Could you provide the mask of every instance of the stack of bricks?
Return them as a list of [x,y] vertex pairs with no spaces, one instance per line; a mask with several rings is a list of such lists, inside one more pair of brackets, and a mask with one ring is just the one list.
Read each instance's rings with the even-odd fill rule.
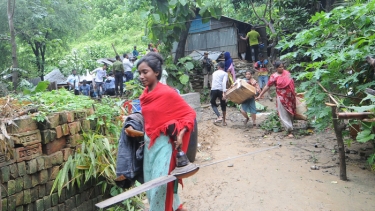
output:
[[[72,111],[56,113],[49,116],[47,121],[41,123],[34,120],[29,116],[25,116],[13,120],[16,125],[11,125],[7,126],[7,131],[11,138],[10,143],[11,151],[10,156],[4,154],[0,154],[0,174],[2,211],[39,211],[46,210],[50,211],[95,210],[94,204],[101,201],[103,197],[101,190],[93,181],[79,187],[63,188],[60,197],[57,192],[57,187],[51,195],[52,186],[63,164],[79,145],[77,143],[82,137],[82,130],[89,130],[95,128],[95,123],[86,119],[87,114],[92,112],[92,110],[84,111]],[[3,135],[0,139],[6,139]]]

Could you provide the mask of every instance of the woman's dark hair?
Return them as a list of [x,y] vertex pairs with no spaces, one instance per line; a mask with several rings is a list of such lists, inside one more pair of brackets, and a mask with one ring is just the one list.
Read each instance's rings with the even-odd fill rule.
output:
[[275,61],[273,65],[274,65],[275,68],[281,67],[279,66],[281,65],[284,63],[281,61]]
[[162,70],[163,60],[162,56],[158,53],[154,52],[150,52],[139,60],[137,64],[137,69],[141,63],[145,62],[155,73],[159,73],[159,75],[157,77],[158,80],[160,80],[162,75]]
[[217,67],[222,67],[220,68],[224,69],[225,65],[223,61],[219,62],[217,65]]
[[259,53],[258,56],[259,60],[261,58],[264,58],[263,54],[261,53]]

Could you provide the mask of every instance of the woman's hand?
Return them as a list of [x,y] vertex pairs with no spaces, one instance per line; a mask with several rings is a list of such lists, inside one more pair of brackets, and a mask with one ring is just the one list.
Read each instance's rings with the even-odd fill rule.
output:
[[264,96],[260,95],[254,99],[257,101],[259,101],[257,100],[264,98],[262,97]]
[[175,144],[175,149],[178,149],[178,147],[181,147],[183,142],[183,137],[185,133],[187,130],[187,129],[185,126],[180,132],[177,137],[176,141],[174,142]]
[[225,93],[223,93],[222,98],[224,100],[226,100],[226,96]]

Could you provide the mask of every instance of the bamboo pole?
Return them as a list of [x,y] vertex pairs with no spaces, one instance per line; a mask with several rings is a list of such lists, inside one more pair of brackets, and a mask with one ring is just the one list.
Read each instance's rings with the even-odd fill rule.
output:
[[341,121],[338,119],[336,111],[337,107],[332,106],[331,108],[332,110],[332,117],[333,125],[337,140],[339,157],[340,165],[340,179],[345,181],[347,180],[346,167],[345,154],[345,150],[342,132],[345,128],[345,126],[344,124],[340,124]]
[[337,113],[338,118],[341,119],[363,119],[368,117],[369,116],[375,114],[372,112],[353,112],[349,113],[343,112],[339,112],[341,113]]

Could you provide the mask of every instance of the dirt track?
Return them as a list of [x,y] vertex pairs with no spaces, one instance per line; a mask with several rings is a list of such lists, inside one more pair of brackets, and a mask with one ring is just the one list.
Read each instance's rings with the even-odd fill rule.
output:
[[[213,125],[214,115],[210,108],[205,108],[203,114],[203,120],[199,125],[199,138],[200,148],[195,163],[202,165],[246,153],[268,148],[280,143],[282,147],[201,168],[197,174],[184,180],[184,188],[179,190],[182,201],[190,211],[203,211],[214,210],[218,211],[261,210],[329,210],[341,211],[375,210],[375,173],[365,168],[365,160],[358,154],[347,154],[347,169],[349,181],[340,181],[339,176],[338,155],[335,151],[336,140],[333,131],[328,130],[322,134],[315,134],[308,136],[297,136],[293,139],[285,137],[283,132],[275,133],[264,136],[264,131],[258,128],[252,128],[250,120],[246,128],[242,124],[243,118],[235,108],[229,108],[228,113],[229,119],[227,128]],[[364,153],[369,154],[373,149],[368,145],[353,144],[350,149]],[[270,109],[274,109],[275,105],[267,100],[260,101]],[[265,119],[266,115],[258,115],[258,123]],[[313,165],[320,166],[319,170],[310,170]]]

